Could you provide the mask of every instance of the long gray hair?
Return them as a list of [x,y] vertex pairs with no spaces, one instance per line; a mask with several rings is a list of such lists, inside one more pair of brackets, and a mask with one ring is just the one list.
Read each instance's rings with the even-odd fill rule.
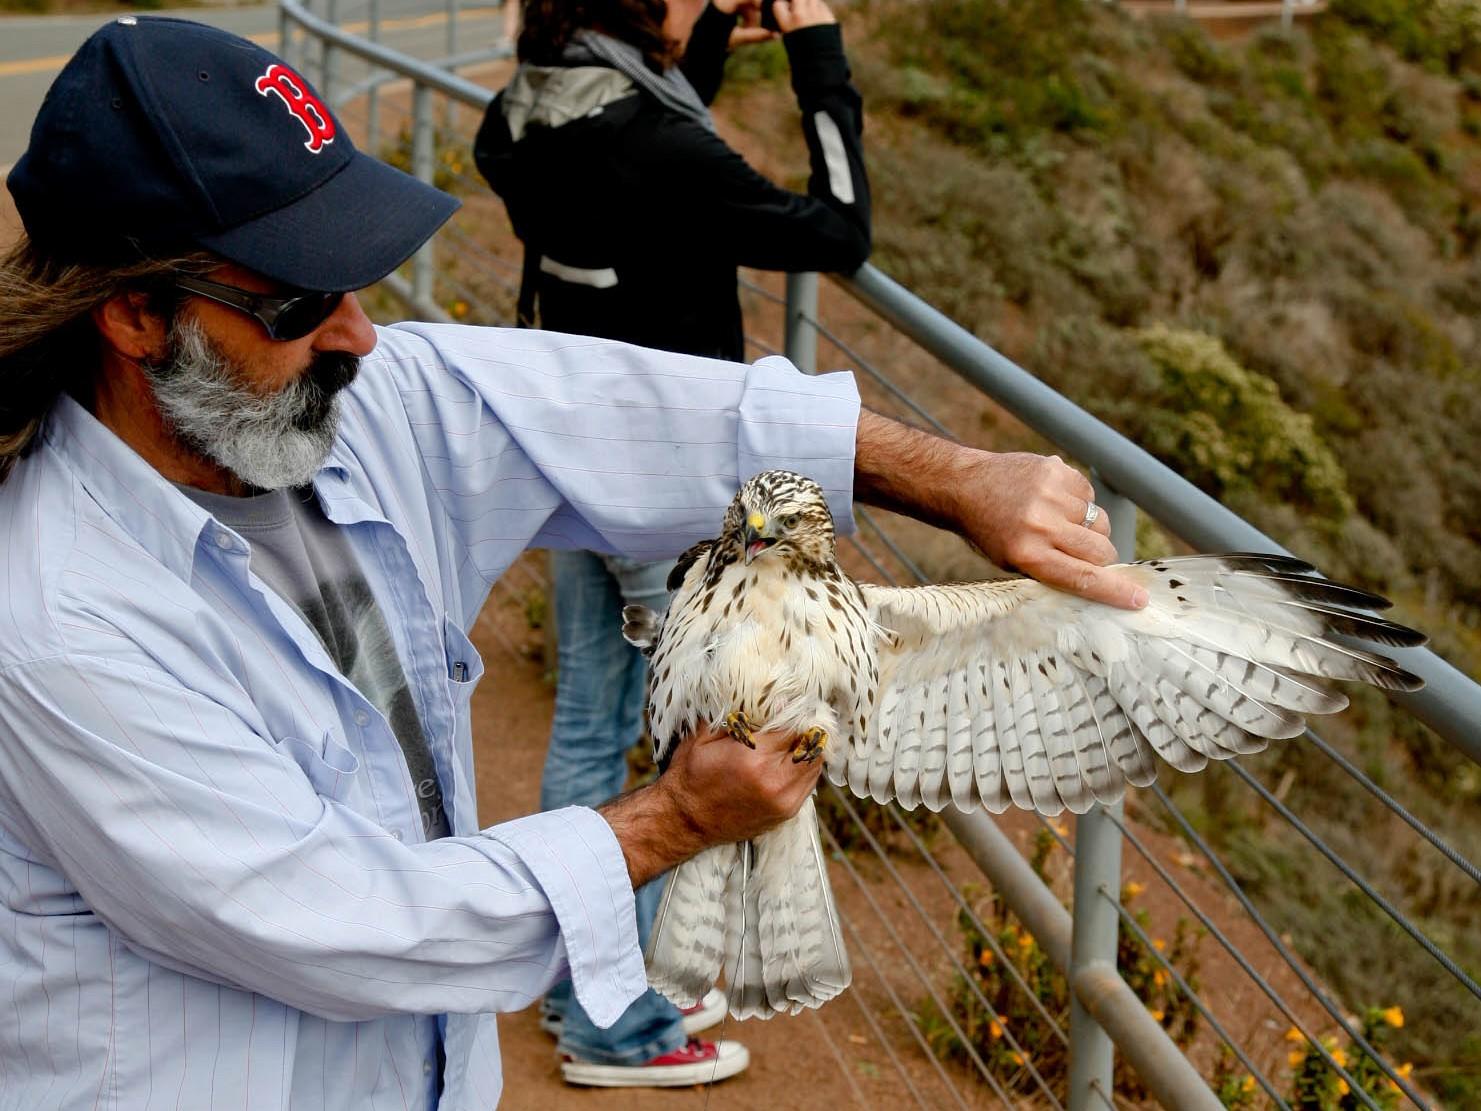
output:
[[66,262],[50,256],[23,234],[0,262],[0,483],[6,479],[16,462],[29,451],[59,394],[80,387],[98,371],[99,339],[90,315],[94,308],[128,288],[168,289],[164,279],[174,272],[202,273],[220,261],[203,251],[169,259],[146,259],[109,265]]

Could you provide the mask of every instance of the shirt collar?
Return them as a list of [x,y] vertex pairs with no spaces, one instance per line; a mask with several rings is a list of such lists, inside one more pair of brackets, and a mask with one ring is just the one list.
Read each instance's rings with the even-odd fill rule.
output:
[[[96,502],[147,551],[183,581],[189,581],[203,534],[209,539],[232,530],[179,490],[74,398],[64,393],[57,399],[43,436]],[[339,457],[341,445],[336,443],[334,452],[314,480],[317,493],[321,481],[328,480],[342,499],[345,495],[340,490],[347,484],[348,470]]]

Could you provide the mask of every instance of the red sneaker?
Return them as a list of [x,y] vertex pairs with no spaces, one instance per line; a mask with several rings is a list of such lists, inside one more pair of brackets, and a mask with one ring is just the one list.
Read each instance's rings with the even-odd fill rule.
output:
[[561,1066],[563,1079],[570,1084],[601,1087],[678,1087],[712,1082],[734,1076],[749,1066],[749,1053],[743,1045],[732,1041],[710,1042],[691,1037],[686,1045],[670,1053],[656,1057],[641,1065],[602,1065],[565,1058]]
[[685,1034],[691,1036],[718,1024],[725,1016],[727,1003],[725,993],[712,987],[704,997],[691,1006],[679,1008],[682,1019],[682,1026]]

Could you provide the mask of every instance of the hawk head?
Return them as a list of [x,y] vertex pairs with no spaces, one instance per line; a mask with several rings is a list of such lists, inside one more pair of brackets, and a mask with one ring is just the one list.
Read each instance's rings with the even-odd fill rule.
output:
[[744,483],[727,511],[721,542],[722,546],[733,546],[747,565],[764,554],[769,558],[785,558],[789,563],[809,565],[830,564],[835,560],[835,537],[833,520],[821,487],[812,480],[792,472],[776,470],[757,474]]

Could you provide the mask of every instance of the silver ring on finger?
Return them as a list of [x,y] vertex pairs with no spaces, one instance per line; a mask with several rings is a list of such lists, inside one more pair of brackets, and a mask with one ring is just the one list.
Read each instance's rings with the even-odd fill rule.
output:
[[1101,511],[1100,507],[1093,501],[1089,501],[1083,518],[1080,523],[1083,528],[1091,528],[1100,515]]

